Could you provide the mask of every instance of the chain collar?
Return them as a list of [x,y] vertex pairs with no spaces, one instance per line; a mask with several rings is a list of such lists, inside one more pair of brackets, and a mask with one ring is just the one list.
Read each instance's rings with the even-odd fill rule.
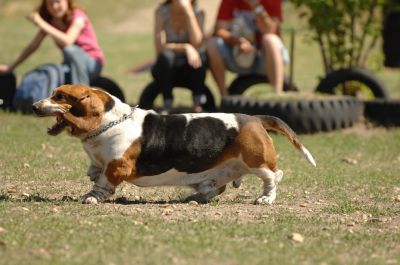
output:
[[134,110],[139,106],[134,106],[136,107],[131,107],[131,112],[128,114],[123,114],[123,115],[120,119],[112,121],[106,125],[91,133],[86,136],[82,141],[83,142],[88,141],[86,140],[92,139],[98,136],[106,131],[111,128],[123,122],[128,119],[132,118],[132,117]]

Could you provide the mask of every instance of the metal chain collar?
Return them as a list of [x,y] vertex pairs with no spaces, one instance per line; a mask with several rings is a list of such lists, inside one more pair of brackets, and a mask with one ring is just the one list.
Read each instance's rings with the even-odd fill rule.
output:
[[121,123],[130,118],[132,118],[133,113],[137,106],[131,108],[131,112],[128,114],[123,114],[123,115],[120,119],[113,121],[112,121],[103,127],[96,131],[86,136],[82,141],[84,142],[90,139],[92,139],[98,136],[106,131],[111,128]]

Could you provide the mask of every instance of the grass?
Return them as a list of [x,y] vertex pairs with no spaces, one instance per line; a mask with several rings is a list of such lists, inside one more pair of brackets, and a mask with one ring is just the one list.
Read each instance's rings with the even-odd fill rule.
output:
[[[91,184],[85,173],[89,162],[78,141],[64,134],[53,138],[45,134],[46,130],[54,121],[16,113],[0,112],[0,264],[211,264],[400,264],[400,204],[394,199],[400,196],[399,174],[400,162],[400,129],[373,128],[360,124],[353,128],[335,132],[299,136],[316,158],[318,167],[312,169],[283,136],[272,135],[279,154],[279,166],[285,174],[279,187],[276,203],[271,206],[256,206],[251,203],[261,192],[261,181],[253,176],[247,176],[240,189],[228,188],[226,192],[206,206],[180,203],[180,199],[190,194],[190,190],[183,188],[139,188],[123,183],[108,202],[93,206],[80,204],[80,196],[90,189]],[[150,79],[148,73],[132,76],[126,74],[127,69],[152,57],[151,34],[138,27],[135,17],[156,1],[120,1],[118,7],[107,1],[88,1],[83,1],[91,15],[107,57],[107,64],[104,74],[113,78],[122,86],[129,102],[136,102],[141,90]],[[0,0],[0,35],[8,38],[2,38],[0,49],[0,62],[8,62],[14,59],[35,30],[22,16],[31,8],[29,2]],[[321,71],[316,45],[303,43],[302,38],[298,38],[295,79],[304,93],[311,93]],[[47,40],[37,53],[17,70],[18,77],[37,64],[59,59],[58,51]],[[397,73],[382,69],[377,75],[383,77],[393,96],[398,94],[399,77]],[[286,28],[296,25],[303,31],[303,25],[296,19],[291,6],[286,6]],[[178,100],[183,104],[190,102],[189,94],[179,90]],[[304,242],[295,242],[287,237],[293,233],[300,233],[304,238]],[[215,94],[216,90],[212,80],[207,81]]]

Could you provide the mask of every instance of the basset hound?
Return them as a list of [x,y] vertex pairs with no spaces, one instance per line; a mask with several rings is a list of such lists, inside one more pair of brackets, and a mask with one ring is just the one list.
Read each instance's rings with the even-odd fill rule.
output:
[[196,113],[160,115],[151,110],[144,110],[137,107],[133,108],[106,92],[81,85],[64,85],[55,89],[51,97],[39,101],[33,104],[32,109],[39,117],[56,116],[56,124],[48,130],[48,134],[55,136],[65,130],[72,136],[79,138],[91,162],[87,174],[94,183],[92,190],[83,197],[83,203],[98,203],[110,197],[121,182],[126,181],[142,187],[169,185],[189,186],[197,191],[197,199],[207,201],[222,193],[231,181],[236,188],[240,185],[242,176],[249,173],[259,176],[263,182],[263,194],[255,200],[255,204],[270,204],[275,200],[277,185],[283,176],[283,172],[278,170],[276,152],[271,138],[265,130],[273,130],[284,134],[312,165],[317,166],[310,152],[302,145],[293,131],[279,118],[271,116],[252,116],[241,114],[215,113]]

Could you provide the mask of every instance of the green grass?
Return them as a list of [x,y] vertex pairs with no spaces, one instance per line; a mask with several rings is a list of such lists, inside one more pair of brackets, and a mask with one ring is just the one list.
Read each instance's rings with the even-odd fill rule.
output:
[[[55,137],[48,136],[45,129],[55,121],[16,113],[0,112],[0,264],[222,264],[400,264],[400,204],[394,199],[400,195],[400,129],[368,128],[362,125],[341,131],[300,136],[301,140],[314,155],[318,168],[312,168],[284,137],[272,133],[279,155],[279,166],[285,173],[279,187],[277,201],[271,206],[256,206],[251,203],[261,192],[261,181],[253,176],[246,176],[240,190],[229,187],[226,192],[207,205],[182,204],[178,200],[190,194],[190,190],[182,188],[140,188],[123,183],[112,198],[105,203],[93,206],[81,204],[80,197],[90,189],[91,183],[85,173],[89,162],[78,141],[65,134]],[[132,76],[125,74],[129,68],[153,57],[151,33],[129,27],[129,22],[136,23],[135,16],[155,1],[119,1],[117,6],[113,1],[82,1],[91,15],[107,57],[107,65],[103,73],[116,80],[123,88],[129,102],[134,104],[150,77],[148,73]],[[22,17],[30,10],[32,3],[27,1],[0,1],[0,36],[8,36],[0,42],[0,63],[12,62],[36,30]],[[306,95],[312,93],[322,69],[317,46],[304,42],[304,25],[299,22],[291,6],[286,6],[285,28],[296,27],[299,31],[296,44],[295,81]],[[46,41],[36,54],[17,70],[18,77],[38,64],[60,59],[59,54],[50,41]],[[399,96],[399,73],[382,69],[376,73],[384,80],[392,95]],[[178,90],[178,101],[182,104],[190,104],[190,95],[183,90]],[[305,240],[301,243],[292,241],[287,237],[292,233],[301,233]],[[209,77],[207,81],[217,97],[215,85]],[[256,87],[256,95],[263,98],[262,87]],[[356,160],[356,164],[346,163],[347,158]],[[150,11],[148,19],[153,19]]]

